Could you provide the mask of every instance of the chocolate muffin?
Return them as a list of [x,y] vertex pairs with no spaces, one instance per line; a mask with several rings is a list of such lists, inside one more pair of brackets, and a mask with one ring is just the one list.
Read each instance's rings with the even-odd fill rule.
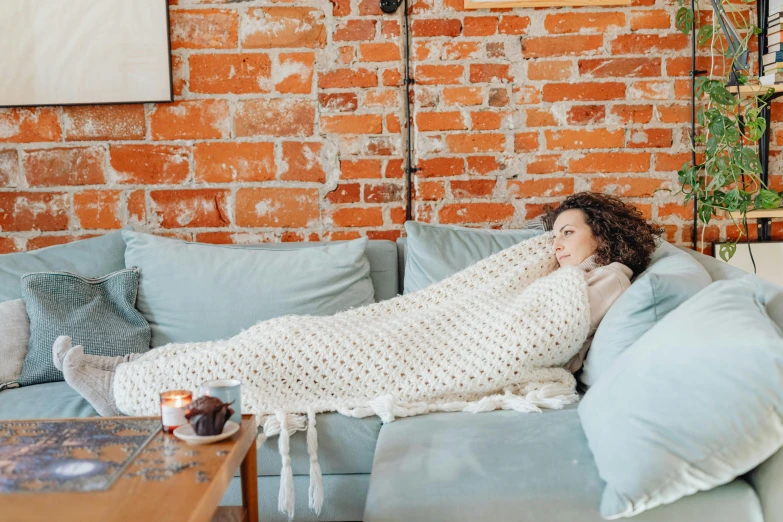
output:
[[230,403],[224,403],[218,398],[207,396],[202,396],[191,403],[185,415],[193,428],[195,433],[200,436],[208,436],[217,435],[221,433],[226,422],[234,412],[230,407]]

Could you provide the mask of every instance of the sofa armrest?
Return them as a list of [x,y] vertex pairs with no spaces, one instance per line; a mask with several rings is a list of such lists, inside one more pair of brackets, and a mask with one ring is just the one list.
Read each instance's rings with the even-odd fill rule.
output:
[[783,447],[771,457],[752,471],[746,477],[756,491],[761,503],[765,522],[783,522]]

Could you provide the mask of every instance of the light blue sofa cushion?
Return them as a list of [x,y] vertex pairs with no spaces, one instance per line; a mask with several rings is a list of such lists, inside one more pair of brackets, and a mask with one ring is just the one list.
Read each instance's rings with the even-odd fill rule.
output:
[[764,286],[758,278],[749,275],[739,279],[715,282],[662,320],[621,356],[588,392],[579,407],[579,414],[601,477],[607,484],[601,503],[601,515],[613,518],[628,516],[728,482],[763,462],[783,445],[783,341],[780,330],[768,317],[764,304]]
[[23,275],[31,272],[64,271],[71,272],[86,277],[99,277],[125,268],[124,256],[125,244],[119,231],[102,236],[27,252],[0,255],[0,302],[21,298],[20,280]]
[[125,260],[127,265],[141,268],[141,279],[137,306],[150,324],[152,331],[152,346],[157,347],[172,342],[206,341],[229,338],[260,321],[289,314],[308,315],[327,315],[374,302],[374,294],[369,265],[365,252],[367,239],[363,238],[339,244],[328,244],[318,247],[283,250],[266,248],[264,244],[243,248],[192,243],[129,231],[122,231],[126,243]]
[[70,336],[74,345],[82,345],[86,354],[116,357],[132,353],[142,353],[149,350],[150,336],[150,326],[135,306],[140,277],[138,268],[121,269],[98,278],[87,278],[67,272],[38,272],[24,275],[21,280],[22,294],[30,321],[30,333],[29,346],[18,383],[23,386],[63,380],[63,373],[53,365],[52,348],[57,337],[64,335]]
[[703,266],[686,253],[664,241],[656,251],[650,266],[634,280],[630,288],[624,292],[610,308],[599,325],[585,360],[579,379],[586,387],[595,385],[600,377],[609,369],[619,356],[646,332],[673,310],[710,284],[712,279]]
[[76,418],[93,417],[99,415],[82,396],[63,381],[59,381],[12,389],[6,389],[0,393],[0,420],[31,419]]
[[[397,420],[383,426],[378,442],[363,522],[467,522],[482,521],[533,522],[602,522],[599,507],[603,486],[581,428],[575,404],[563,410],[545,410],[541,413],[522,414],[510,411],[479,413],[439,413]],[[640,522],[763,522],[758,499],[746,482],[739,480],[730,484],[642,514],[633,520]]]
[[442,280],[479,261],[524,240],[542,234],[543,230],[499,230],[473,229],[449,225],[438,225],[409,221],[404,224],[407,236],[404,281],[404,293],[408,294]]

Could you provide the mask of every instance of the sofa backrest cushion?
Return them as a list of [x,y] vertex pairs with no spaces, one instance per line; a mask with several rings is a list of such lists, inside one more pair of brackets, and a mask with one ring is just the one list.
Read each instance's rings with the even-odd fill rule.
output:
[[8,301],[21,298],[20,279],[25,274],[35,272],[60,271],[71,272],[84,277],[100,277],[125,268],[124,258],[125,244],[119,230],[102,236],[27,252],[0,255],[0,302]]
[[442,280],[483,259],[525,240],[543,233],[543,230],[528,229],[518,230],[500,230],[474,229],[449,225],[438,225],[409,221],[405,225],[407,239],[403,292],[407,294],[426,287]]
[[193,243],[123,230],[126,245],[125,260],[128,267],[137,266],[142,270],[137,307],[149,322],[152,330],[152,346],[156,347],[172,342],[206,341],[229,338],[259,321],[289,314],[325,315],[375,302],[369,262],[365,253],[367,238],[312,247],[279,249],[265,244],[241,247]]
[[666,242],[662,242],[656,251],[649,267],[635,278],[630,288],[624,292],[610,308],[599,325],[585,360],[579,379],[586,386],[593,386],[603,373],[607,371],[619,356],[660,320],[687,300],[709,285],[712,280],[703,266],[686,253]]

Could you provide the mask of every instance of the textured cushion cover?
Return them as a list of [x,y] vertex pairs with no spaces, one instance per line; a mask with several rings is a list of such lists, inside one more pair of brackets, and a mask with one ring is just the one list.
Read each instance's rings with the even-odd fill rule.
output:
[[[522,414],[510,411],[478,413],[439,413],[397,420],[384,426],[379,437],[363,522],[395,522],[399,521],[454,522],[494,521],[523,522],[602,522],[599,507],[603,486],[581,428],[575,404],[563,410],[545,410],[541,413]],[[715,490],[691,496],[676,503],[640,514],[635,522],[762,522],[758,498],[746,482],[739,480]]]
[[473,229],[448,225],[436,225],[409,221],[405,223],[407,237],[404,283],[404,293],[408,294],[442,280],[481,260],[522,241],[541,234],[544,230],[497,230]]
[[193,243],[123,230],[126,245],[126,265],[139,267],[142,274],[139,291],[138,308],[150,323],[152,330],[152,345],[156,347],[172,342],[208,341],[228,338],[262,320],[289,314],[327,315],[374,302],[373,286],[369,274],[369,263],[365,254],[366,238],[318,247],[284,250],[267,248],[263,245],[248,247],[221,246]]
[[664,241],[657,250],[649,267],[633,281],[631,287],[622,294],[604,316],[595,334],[579,378],[582,383],[588,386],[594,385],[603,373],[610,368],[617,358],[657,322],[712,282],[711,277],[701,264],[686,253]]
[[28,252],[0,255],[0,302],[21,298],[20,280],[23,275],[31,272],[62,271],[72,272],[85,277],[99,277],[125,268],[124,257],[125,244],[119,231],[102,236]]
[[661,321],[625,352],[588,392],[579,407],[579,414],[601,477],[607,484],[601,503],[601,515],[612,518],[628,516],[728,482],[763,462],[783,445],[783,341],[779,328],[769,319],[764,306],[764,286],[758,278],[749,275],[740,279],[715,282]]
[[30,324],[23,299],[14,300],[0,303],[0,388],[5,384],[16,382],[19,378],[28,348],[30,333]]
[[27,274],[21,280],[22,293],[30,320],[30,336],[29,347],[19,381],[20,386],[63,380],[63,374],[53,366],[52,347],[57,336],[66,335],[71,337],[74,345],[82,345],[87,353],[96,355],[113,356],[144,352],[149,349],[150,333],[149,325],[135,307],[139,278],[139,269],[132,268],[118,271],[99,278],[86,278],[65,272],[47,272]]

